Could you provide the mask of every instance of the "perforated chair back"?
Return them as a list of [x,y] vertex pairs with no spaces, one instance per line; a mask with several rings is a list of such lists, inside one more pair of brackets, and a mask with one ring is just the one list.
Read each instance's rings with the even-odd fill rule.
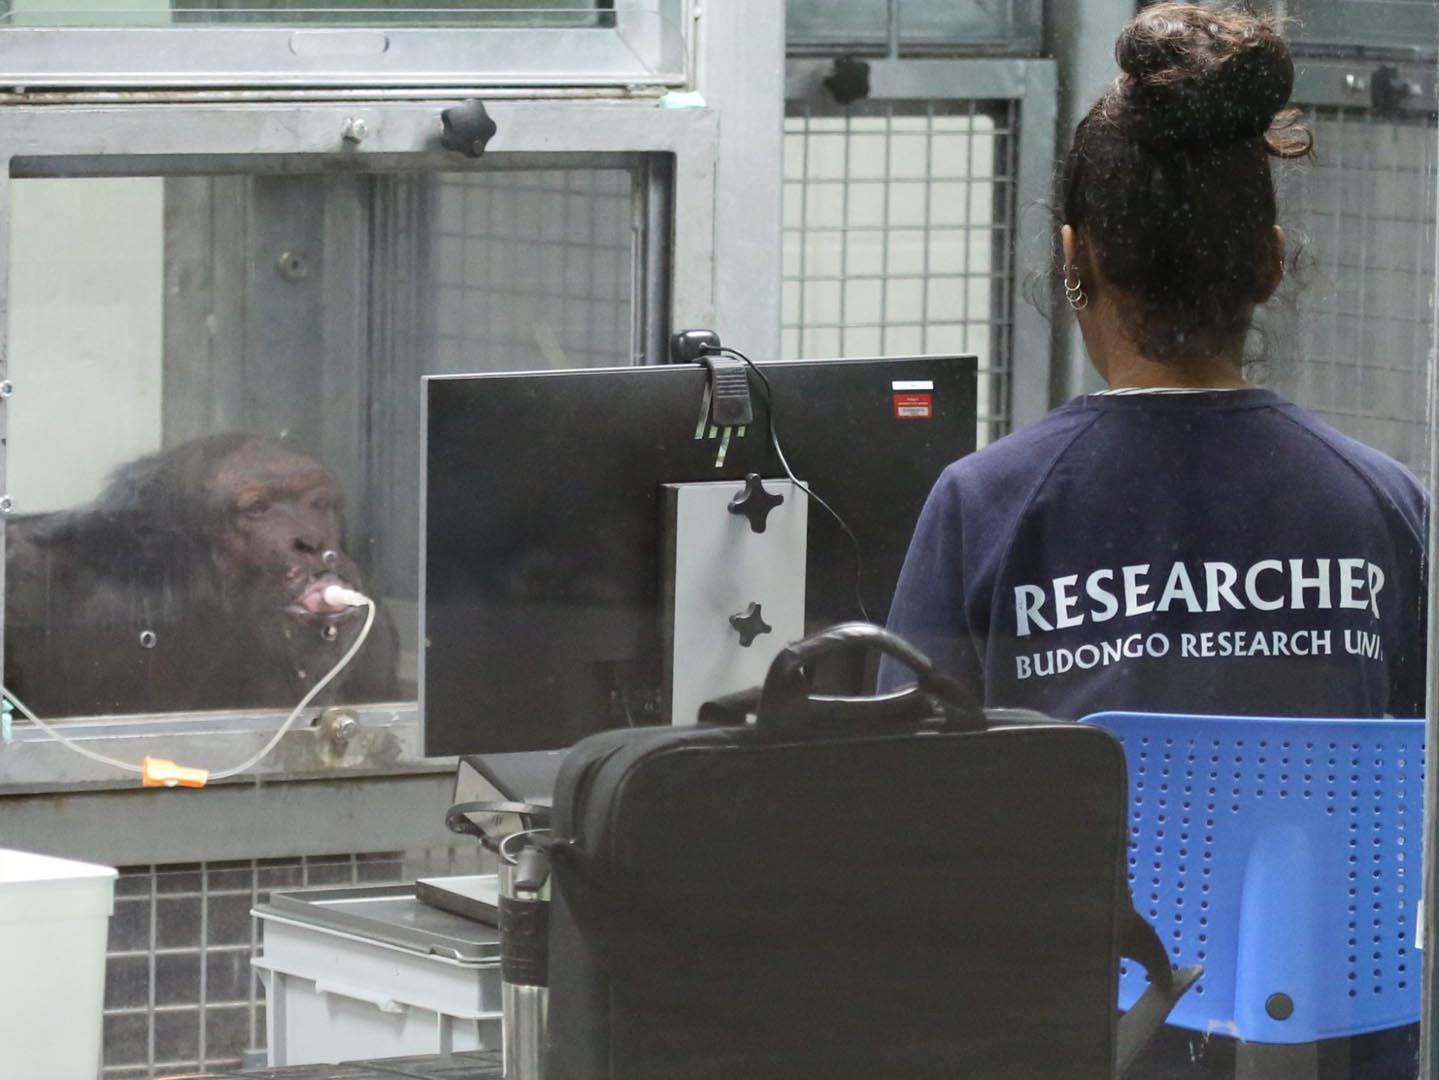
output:
[[[1169,1023],[1197,1031],[1216,1031],[1254,1042],[1293,1044],[1373,1031],[1418,1021],[1421,957],[1415,946],[1421,878],[1423,770],[1423,720],[1342,720],[1101,713],[1084,718],[1114,732],[1124,745],[1129,770],[1131,839],[1129,875],[1137,910],[1151,921],[1178,964],[1201,963],[1205,974],[1169,1017]],[[1145,986],[1143,971],[1129,963],[1121,978],[1120,1007],[1129,1008]]]

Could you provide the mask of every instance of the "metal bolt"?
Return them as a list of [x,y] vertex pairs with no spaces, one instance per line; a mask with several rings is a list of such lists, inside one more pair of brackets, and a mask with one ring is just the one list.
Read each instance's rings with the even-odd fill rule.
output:
[[308,277],[309,273],[308,260],[303,254],[286,250],[281,253],[278,259],[277,268],[281,276],[289,281],[300,281]]
[[7,399],[13,395],[15,391],[14,383],[9,380],[0,381],[0,399]]
[[334,641],[338,636],[338,628],[332,624],[328,624],[322,628],[322,637],[327,641]]
[[331,741],[338,746],[343,746],[353,739],[360,731],[361,725],[357,716],[346,710],[329,710],[322,716],[320,725]]
[[346,120],[342,132],[342,137],[346,142],[357,143],[362,142],[368,135],[368,125],[366,119],[359,117],[351,117]]
[[151,649],[155,647],[157,643],[157,636],[154,631],[147,629],[141,632],[139,636],[139,642],[142,648]]
[[0,513],[9,513],[14,507],[14,501],[9,495],[4,495],[0,497]]
[[324,565],[329,568],[334,568],[337,564],[339,556],[335,550],[328,549],[322,552],[321,560]]

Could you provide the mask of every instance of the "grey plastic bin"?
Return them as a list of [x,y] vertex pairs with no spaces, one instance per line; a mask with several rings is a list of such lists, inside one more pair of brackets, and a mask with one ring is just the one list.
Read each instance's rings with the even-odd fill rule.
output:
[[271,1067],[501,1048],[501,1001],[498,934],[495,928],[432,908],[416,900],[411,885],[316,889],[272,894],[269,902],[252,910],[263,931],[263,956],[253,960],[267,991],[268,1060]]

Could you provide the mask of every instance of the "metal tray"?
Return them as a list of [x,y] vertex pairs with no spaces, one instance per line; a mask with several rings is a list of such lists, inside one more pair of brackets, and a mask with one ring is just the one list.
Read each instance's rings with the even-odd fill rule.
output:
[[417,879],[414,884],[415,896],[427,905],[498,928],[499,910],[498,883],[497,874]]
[[432,907],[417,899],[412,884],[373,886],[352,886],[271,892],[268,903],[256,906],[253,913],[260,918],[277,918],[349,935],[424,954],[431,954],[462,962],[478,964],[499,963],[498,931],[493,927]]

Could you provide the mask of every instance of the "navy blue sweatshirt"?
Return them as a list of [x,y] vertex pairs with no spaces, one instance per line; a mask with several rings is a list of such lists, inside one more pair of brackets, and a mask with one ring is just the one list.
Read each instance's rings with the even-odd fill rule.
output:
[[[988,705],[1030,707],[1055,717],[1076,718],[1101,710],[1351,717],[1423,715],[1425,630],[1423,577],[1425,496],[1406,468],[1264,389],[1082,397],[946,469],[929,497],[914,533],[889,616],[889,626],[928,653],[941,668],[980,688]],[[879,674],[885,690],[913,680],[888,661]]]

